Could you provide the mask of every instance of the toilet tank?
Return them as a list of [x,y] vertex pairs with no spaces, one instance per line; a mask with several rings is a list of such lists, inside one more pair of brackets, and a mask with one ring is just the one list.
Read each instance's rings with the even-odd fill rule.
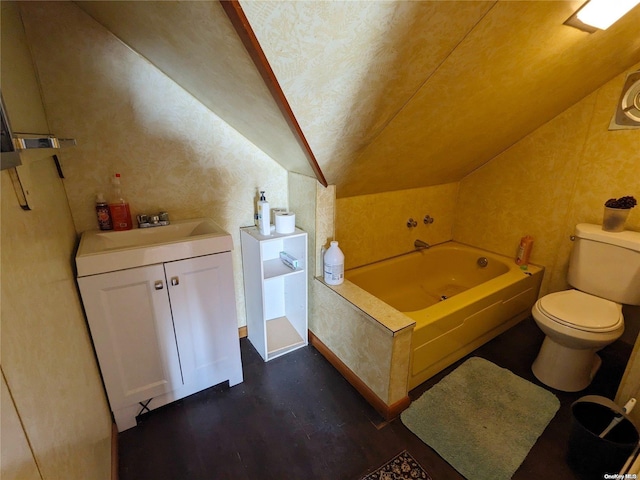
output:
[[586,224],[577,224],[575,232],[575,240],[569,263],[568,281],[570,285],[579,290],[622,304],[640,305],[640,232],[627,231],[619,232],[605,232],[600,225]]

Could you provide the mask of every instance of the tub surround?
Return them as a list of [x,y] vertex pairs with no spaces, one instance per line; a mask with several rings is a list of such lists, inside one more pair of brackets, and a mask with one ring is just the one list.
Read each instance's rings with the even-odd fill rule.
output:
[[[459,183],[455,183],[405,190],[337,199],[335,204],[336,214],[336,237],[345,255],[345,269],[354,268],[414,250],[414,240],[419,239],[433,245],[451,240]],[[411,217],[417,221],[416,227],[408,228],[406,220]],[[434,219],[433,223],[426,224],[422,221],[426,214]]]
[[325,358],[358,392],[381,416],[387,420],[395,418],[410,405],[411,400],[408,395],[401,398],[393,404],[389,405],[379,397],[377,393],[351,369],[347,366],[339,356],[335,354],[317,337],[311,332],[309,332],[309,343],[321,353]]
[[[431,248],[390,259],[346,272],[346,278],[355,293],[343,295],[360,308],[366,309],[375,318],[376,313],[384,314],[383,308],[370,308],[378,302],[386,302],[393,306],[388,308],[415,322],[411,338],[411,354],[408,389],[413,389],[432,376],[528,316],[531,307],[537,299],[544,269],[531,264],[525,272],[509,258],[453,242],[448,242]],[[361,294],[352,282],[367,290],[376,302]],[[484,268],[475,262],[480,256],[489,260]],[[391,326],[386,318],[380,317],[381,325]]]
[[365,314],[376,319],[376,324],[393,335],[407,328],[415,326],[415,321],[407,317],[407,315],[394,308],[387,303],[347,279],[343,284],[337,285],[329,285],[324,282],[320,276],[317,280],[351,303],[355,305]]
[[[332,363],[365,399],[385,418],[393,418],[409,404],[407,393],[407,377],[412,326],[414,322],[348,281],[338,286],[329,286],[322,281],[323,271],[321,248],[335,238],[336,194],[335,186],[323,187],[313,179],[297,174],[289,173],[289,197],[291,210],[296,212],[296,224],[309,233],[309,254],[308,265],[316,267],[309,269],[309,342]],[[382,323],[376,320],[376,315],[383,319]],[[357,301],[362,307],[356,306]]]
[[[407,378],[411,338],[414,322],[408,318],[346,280],[343,284],[336,286],[326,285],[319,276],[312,282],[311,289],[315,298],[310,318],[314,318],[314,324],[311,329],[310,343],[320,351],[371,404],[384,418],[393,418],[409,404],[407,385]],[[378,321],[373,315],[381,315],[382,321]]]
[[[527,317],[531,307],[537,298],[544,268],[531,265],[527,276],[515,265],[498,277],[420,312],[400,312],[349,280],[348,275],[343,284],[335,286],[328,285],[318,276],[312,286],[316,300],[312,306],[314,322],[309,342],[328,359],[378,412],[388,419],[393,418],[410,404],[408,392],[435,374]],[[501,256],[485,253],[496,260]],[[439,323],[427,317],[441,318]],[[502,256],[501,261],[509,261]]]

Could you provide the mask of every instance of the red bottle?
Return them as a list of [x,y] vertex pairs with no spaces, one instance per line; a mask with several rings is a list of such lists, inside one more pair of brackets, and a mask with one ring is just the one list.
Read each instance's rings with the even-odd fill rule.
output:
[[121,191],[120,174],[117,172],[112,180],[113,186],[113,191],[112,196],[109,202],[109,208],[113,225],[113,229],[117,231],[128,230],[132,228],[132,220],[129,205],[124,198]]

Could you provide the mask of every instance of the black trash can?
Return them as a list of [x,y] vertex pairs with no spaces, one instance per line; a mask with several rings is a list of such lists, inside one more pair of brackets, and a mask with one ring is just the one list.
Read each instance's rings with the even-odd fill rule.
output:
[[[574,402],[571,407],[572,414],[568,453],[568,462],[572,469],[584,479],[594,479],[602,480],[605,474],[617,474],[638,445],[640,440],[638,430],[622,408],[606,397],[592,395],[583,397]],[[623,415],[622,420],[603,438],[598,437],[617,415]]]

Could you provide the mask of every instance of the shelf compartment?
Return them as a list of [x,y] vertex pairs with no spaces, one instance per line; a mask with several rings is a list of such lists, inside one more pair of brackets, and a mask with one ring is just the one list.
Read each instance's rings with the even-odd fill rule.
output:
[[294,274],[296,273],[303,272],[304,268],[299,267],[295,270],[291,268],[284,264],[280,258],[276,258],[278,259],[273,259],[264,261],[263,263],[264,279],[266,280],[271,278]]
[[286,316],[283,316],[266,321],[267,337],[267,354],[269,359],[271,359],[305,345],[305,340],[299,334]]

